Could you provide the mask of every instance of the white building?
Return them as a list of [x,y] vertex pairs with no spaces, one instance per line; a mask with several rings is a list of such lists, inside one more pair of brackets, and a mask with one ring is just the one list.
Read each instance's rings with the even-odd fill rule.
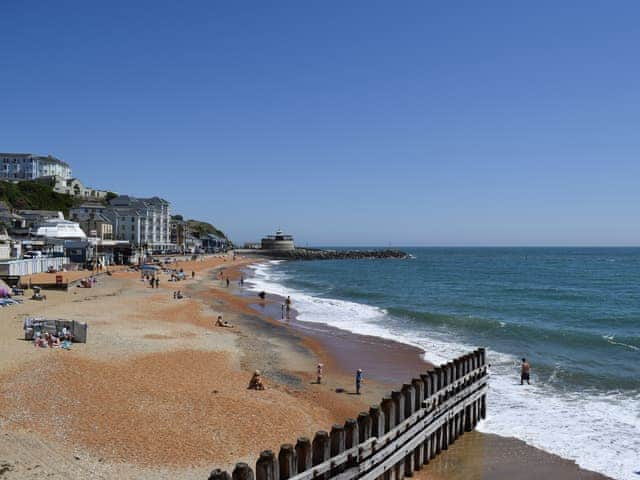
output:
[[114,238],[118,240],[126,240],[136,247],[144,247],[152,251],[163,251],[173,248],[170,237],[170,203],[158,197],[142,199],[122,195],[112,199],[109,206],[99,213],[111,220]]
[[52,156],[42,156],[25,153],[0,153],[0,178],[8,180],[33,180],[37,178],[48,176],[58,176],[64,179],[68,179],[72,178],[71,169],[67,163]]
[[35,229],[34,234],[35,236],[48,238],[70,240],[83,240],[87,238],[86,234],[80,227],[79,223],[63,219],[62,215],[61,213],[59,218],[54,218],[45,220]]

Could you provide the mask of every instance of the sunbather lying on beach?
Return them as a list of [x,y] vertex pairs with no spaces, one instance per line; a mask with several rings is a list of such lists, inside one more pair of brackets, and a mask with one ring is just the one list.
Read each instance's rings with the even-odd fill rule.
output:
[[253,375],[251,379],[249,384],[248,389],[263,390],[265,389],[264,385],[262,381],[261,374],[259,370],[256,370]]
[[221,315],[219,315],[216,322],[216,326],[223,327],[233,328],[233,325],[226,321],[223,321]]

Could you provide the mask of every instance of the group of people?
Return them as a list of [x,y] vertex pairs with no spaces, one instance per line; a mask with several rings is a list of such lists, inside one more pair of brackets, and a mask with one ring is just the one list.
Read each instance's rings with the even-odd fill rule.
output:
[[184,297],[181,291],[179,290],[173,292],[173,299],[183,299]]
[[55,334],[51,334],[47,332],[36,331],[34,338],[34,346],[42,348],[60,348],[68,350],[72,348],[71,347],[73,336],[71,332],[67,327],[63,327],[62,331]]
[[159,278],[155,276],[151,276],[145,273],[144,280],[149,282],[151,288],[159,288]]

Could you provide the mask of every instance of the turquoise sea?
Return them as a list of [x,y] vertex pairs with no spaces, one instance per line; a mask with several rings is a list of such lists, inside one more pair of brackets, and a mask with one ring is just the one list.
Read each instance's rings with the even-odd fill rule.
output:
[[[269,262],[255,267],[254,288],[292,296],[301,321],[321,322],[358,333],[376,335],[423,347],[427,361],[443,362],[471,348],[486,346],[491,367],[491,390],[488,417],[479,430],[520,438],[535,446],[576,461],[584,467],[621,479],[640,479],[640,425],[640,248],[405,248],[413,257],[406,260],[370,260],[295,262]],[[518,369],[521,356],[531,361],[533,386],[519,386]]]

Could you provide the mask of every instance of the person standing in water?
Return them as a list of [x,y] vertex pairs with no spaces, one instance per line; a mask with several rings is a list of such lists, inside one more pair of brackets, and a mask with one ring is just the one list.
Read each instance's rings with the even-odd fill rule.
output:
[[292,302],[290,296],[288,296],[285,302],[286,306],[286,316],[288,319],[290,315],[290,311]]
[[530,385],[530,366],[528,362],[527,362],[525,358],[522,358],[521,373],[521,385],[523,385],[525,380],[526,380],[527,384]]
[[356,394],[360,395],[360,391],[363,378],[363,374],[362,369],[358,369],[356,373],[355,379],[356,389]]

